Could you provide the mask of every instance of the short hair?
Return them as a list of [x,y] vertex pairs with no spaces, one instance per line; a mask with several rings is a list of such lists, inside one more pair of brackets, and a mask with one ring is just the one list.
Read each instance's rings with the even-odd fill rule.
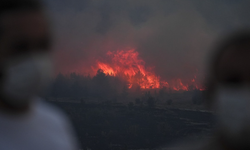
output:
[[30,11],[37,10],[42,10],[43,8],[43,7],[42,3],[38,0],[0,0],[0,16],[5,13],[7,12],[27,10],[29,11],[30,9]]
[[250,29],[242,29],[237,31],[236,31],[228,35],[216,44],[216,46],[214,49],[214,53],[210,63],[210,66],[209,71],[214,75],[216,75],[218,70],[217,68],[224,54],[228,51],[230,47],[237,47],[236,51],[241,52],[242,52],[246,49],[243,48],[250,48]]
[[[215,80],[218,74],[218,65],[222,59],[222,58],[228,50],[233,50],[235,51],[244,53],[245,51],[249,51],[250,53],[250,29],[241,29],[231,33],[223,38],[216,44],[215,45],[213,53],[208,69],[208,74],[206,84],[206,90],[205,95],[207,99],[207,103],[209,107],[213,103],[211,95],[214,93],[215,83],[214,79]],[[237,47],[233,49],[228,49],[231,47]]]
[[[38,0],[0,0],[0,20],[1,22],[1,17],[5,14],[13,12],[24,11],[42,11],[43,9],[43,4]],[[0,23],[0,39],[1,41],[1,37],[4,31],[4,30]]]

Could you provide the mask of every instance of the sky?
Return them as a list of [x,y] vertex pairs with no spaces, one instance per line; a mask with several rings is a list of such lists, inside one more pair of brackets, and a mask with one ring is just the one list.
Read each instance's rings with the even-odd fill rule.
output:
[[56,72],[68,73],[72,72],[87,73],[95,63],[97,59],[104,58],[106,53],[110,51],[122,50],[134,48],[139,52],[141,58],[146,61],[146,66],[153,67],[157,75],[161,76],[161,78],[167,80],[175,78],[192,78],[195,74],[201,79],[205,77],[204,73],[206,69],[206,63],[209,57],[213,43],[222,36],[229,32],[242,28],[248,27],[250,24],[249,14],[250,16],[250,1],[246,0],[147,0],[44,0],[47,7],[47,11],[51,21],[54,35],[54,52]]

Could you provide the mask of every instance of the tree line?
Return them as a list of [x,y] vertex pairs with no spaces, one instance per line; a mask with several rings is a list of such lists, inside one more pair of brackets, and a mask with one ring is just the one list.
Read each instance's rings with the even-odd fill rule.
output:
[[128,83],[120,77],[118,76],[114,76],[106,75],[102,70],[98,70],[96,75],[94,77],[86,76],[74,73],[67,75],[60,73],[53,79],[52,83],[48,97],[63,98],[61,97],[77,98],[81,98],[90,97],[102,99],[109,98],[109,99],[116,98],[120,96],[126,97],[128,94]]

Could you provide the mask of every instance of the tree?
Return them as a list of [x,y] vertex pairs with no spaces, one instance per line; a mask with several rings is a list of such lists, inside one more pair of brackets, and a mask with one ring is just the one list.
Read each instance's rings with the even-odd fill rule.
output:
[[136,98],[135,100],[135,104],[140,105],[141,103],[141,102],[140,98]]
[[150,108],[154,108],[155,106],[155,101],[153,97],[151,96],[149,96],[147,100],[148,107]]
[[168,99],[167,101],[167,105],[171,105],[173,101],[171,100],[173,99]]
[[203,101],[201,91],[197,90],[194,90],[194,93],[192,99],[193,104],[200,105],[204,102]]
[[70,87],[69,83],[68,78],[63,75],[64,74],[59,73],[55,79],[54,82],[52,89],[51,95],[54,97],[65,97],[69,96],[69,87],[70,89],[69,85]]
[[128,92],[128,88],[125,84],[122,89],[122,93],[121,93],[123,98],[126,99],[127,99],[129,93]]
[[108,92],[110,88],[107,76],[106,75],[103,71],[104,70],[99,69],[97,72],[96,76],[93,77],[92,82],[93,82],[92,89],[92,95],[99,98],[107,98]]
[[134,105],[134,103],[133,102],[129,102],[128,106],[130,110],[131,109],[132,109]]

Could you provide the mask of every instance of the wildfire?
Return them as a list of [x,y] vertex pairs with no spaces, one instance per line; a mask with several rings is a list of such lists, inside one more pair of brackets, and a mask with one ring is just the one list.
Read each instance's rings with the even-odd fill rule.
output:
[[[110,59],[109,63],[98,60],[96,61],[97,63],[96,67],[92,67],[93,71],[95,71],[95,72],[100,69],[107,75],[114,76],[123,76],[128,82],[128,87],[131,88],[136,85],[139,85],[141,89],[157,89],[165,87],[171,89],[171,90],[180,91],[180,90],[187,91],[189,90],[189,85],[184,85],[181,79],[176,79],[169,82],[161,80],[160,76],[157,76],[152,69],[153,68],[146,68],[145,65],[145,61],[143,60],[139,57],[139,53],[133,49],[129,49],[131,50],[120,50],[112,52],[109,51],[107,54]],[[190,81],[194,84],[196,77]],[[196,89],[198,89],[197,85],[193,85]]]

